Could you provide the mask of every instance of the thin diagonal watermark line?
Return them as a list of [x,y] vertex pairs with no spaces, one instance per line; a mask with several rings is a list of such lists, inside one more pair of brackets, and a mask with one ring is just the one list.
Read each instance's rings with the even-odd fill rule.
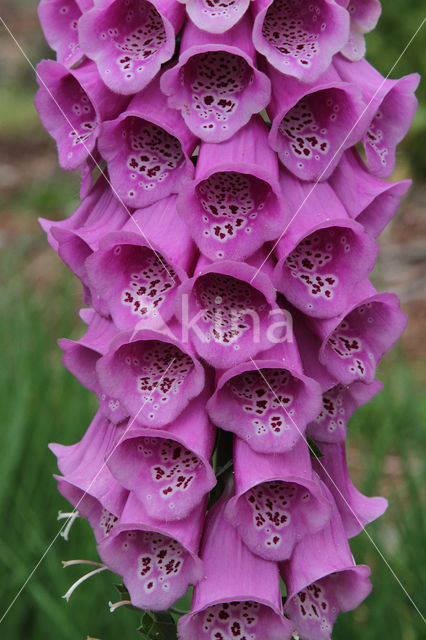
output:
[[90,490],[93,484],[117,448],[122,443],[123,439],[133,424],[137,419],[142,410],[164,378],[176,359],[177,358],[173,358],[160,378],[157,384],[145,399],[135,416],[130,420],[128,425],[111,451],[108,455],[79,500],[73,511],[62,527],[59,530],[51,541],[34,567],[31,571],[3,614],[0,619],[1,624],[22,593],[29,582],[34,575],[56,541],[65,529],[70,519],[78,512],[78,508],[81,503]]
[[[426,619],[401,581],[378,546],[346,499],[345,497],[319,458],[316,459],[318,463],[329,479],[360,526],[362,531],[365,533],[369,540],[406,596],[424,623],[426,623]],[[275,398],[275,399],[293,425],[307,444],[310,452],[315,455],[315,452],[307,440],[304,434],[299,428],[287,411],[264,375],[262,371],[257,365],[251,356],[250,360]]]
[[[96,159],[83,140],[81,143],[90,158],[93,162],[95,167],[100,171],[111,190],[128,215],[133,221],[143,238],[158,260],[167,274],[175,285],[177,281],[169,271],[163,258],[153,246],[150,240],[141,228],[136,219],[134,219],[127,206],[122,199]],[[71,128],[73,132],[78,133],[74,128],[71,122],[66,114],[53,95],[49,88],[39,74],[28,56],[6,23],[0,15],[0,20],[6,30],[23,56],[30,66],[39,80],[43,85],[67,123]]]
[[250,285],[272,254],[291,224],[311,195],[333,162],[344,146],[346,142],[354,130],[358,125],[382,88],[390,75],[399,63],[414,40],[422,28],[426,20],[426,16],[420,24],[405,46],[403,50],[382,81],[365,107],[352,126],[328,163],[322,171],[310,190],[289,220],[286,224],[278,239],[275,241],[273,246],[250,280]]

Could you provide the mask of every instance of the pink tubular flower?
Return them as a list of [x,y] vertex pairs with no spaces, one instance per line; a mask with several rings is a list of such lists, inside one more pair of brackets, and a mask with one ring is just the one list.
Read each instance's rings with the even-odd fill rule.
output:
[[284,216],[278,179],[278,164],[276,156],[268,145],[266,124],[257,115],[229,140],[217,144],[201,143],[194,181],[184,185],[178,197],[177,208],[182,219],[188,226],[201,252],[212,260],[228,259],[241,260],[257,251],[265,241],[274,240],[279,234],[284,222]]
[[346,309],[353,299],[353,287],[365,279],[373,268],[378,254],[378,244],[365,233],[362,226],[348,217],[344,207],[331,188],[326,182],[313,186],[299,181],[283,170],[280,181],[283,197],[293,217],[291,222],[276,246],[275,252],[278,262],[275,268],[273,280],[275,285],[292,304],[309,316],[324,318],[334,317]]
[[202,260],[196,268],[194,277],[184,282],[180,287],[176,314],[183,327],[184,339],[190,339],[199,356],[218,369],[224,369],[244,361],[271,346],[282,339],[284,325],[283,316],[275,301],[275,291],[267,275],[249,264],[228,260],[203,265]]
[[356,409],[370,401],[384,386],[378,380],[374,380],[370,385],[360,381],[353,382],[349,385],[345,385],[340,383],[332,387],[323,393],[323,404],[321,412],[307,427],[307,434],[314,439],[324,443],[340,443],[345,441],[346,437],[346,429],[348,421]]
[[151,610],[166,610],[185,594],[190,584],[195,584],[203,577],[203,566],[196,554],[199,544],[204,519],[205,501],[186,519],[164,522],[156,522],[146,512],[143,506],[131,492],[121,515],[110,536],[102,541],[98,546],[98,552],[103,562],[113,571],[120,575],[129,593],[133,606]]
[[272,98],[268,108],[268,114],[272,122],[269,138],[270,145],[277,153],[282,164],[301,180],[326,180],[336,167],[344,150],[358,142],[363,135],[364,125],[360,117],[364,107],[358,87],[354,84],[342,82],[336,70],[331,66],[313,83],[308,84],[290,76],[284,76],[268,64],[268,74],[272,83]]
[[382,497],[366,497],[352,484],[347,467],[345,445],[344,443],[331,443],[319,442],[320,448],[323,455],[320,459],[314,460],[313,467],[330,491],[333,496],[345,529],[346,536],[350,538],[359,534],[365,526],[379,517],[386,511],[388,504],[386,499]]
[[253,31],[253,41],[257,50],[265,56],[270,63],[282,73],[293,76],[305,82],[314,82],[330,65],[333,55],[342,49],[349,37],[349,13],[333,0],[317,0],[311,3],[301,2],[297,0],[253,0],[253,12],[255,17]]
[[344,206],[349,216],[361,223],[367,232],[374,237],[378,236],[393,217],[396,212],[402,197],[411,185],[411,180],[405,180],[397,182],[389,182],[370,174],[361,158],[355,149],[349,149],[343,155],[336,169],[330,178],[329,182]]
[[112,232],[104,236],[97,251],[86,260],[85,264],[91,288],[102,301],[119,329],[125,330],[133,328],[159,328],[173,316],[177,288],[187,277],[187,272],[192,268],[195,258],[196,248],[186,227],[182,225],[176,213],[176,196],[170,196],[148,207],[134,212],[121,231]]
[[131,427],[108,460],[108,465],[113,475],[122,486],[132,491],[139,500],[150,517],[160,521],[178,520],[187,517],[194,508],[198,506],[205,496],[216,484],[215,474],[209,462],[215,441],[215,430],[208,418],[205,409],[205,404],[208,396],[206,391],[190,402],[186,409],[164,430]]
[[247,10],[251,0],[177,0],[185,4],[188,15],[194,24],[200,29],[212,33],[223,33],[231,28],[240,20]]
[[188,345],[178,341],[170,331],[157,331],[143,329],[135,332],[122,332],[112,341],[108,352],[97,361],[96,367],[101,388],[105,394],[115,396],[124,406],[137,425],[159,428],[171,422],[182,412],[192,399],[198,395],[204,387],[204,369]]
[[182,39],[180,55],[178,64],[164,73],[161,79],[161,89],[168,97],[169,106],[181,111],[185,123],[196,136],[207,142],[221,142],[230,138],[249,121],[252,115],[261,111],[266,107],[270,99],[270,82],[266,75],[256,69],[255,62],[255,51],[251,42],[249,17],[245,16],[232,29],[221,35],[213,36],[198,29],[189,22],[186,27]]
[[265,455],[257,453],[237,437],[234,442],[235,496],[230,499],[225,510],[225,516],[238,531],[245,543],[253,553],[271,561],[280,561],[288,559],[292,554],[294,545],[306,535],[322,529],[327,523],[330,517],[331,507],[328,501],[323,495],[320,485],[313,475],[308,447],[302,437],[290,451],[281,454]]
[[113,423],[117,424],[128,418],[128,412],[115,396],[108,396],[101,391],[96,370],[96,361],[107,352],[112,339],[117,333],[117,329],[111,321],[99,315],[92,309],[84,309],[79,313],[88,326],[85,334],[77,341],[66,339],[61,339],[57,342],[64,352],[63,363],[82,385],[94,392],[98,397],[102,414]]
[[58,467],[63,476],[55,476],[58,482],[58,488],[61,493],[77,510],[79,514],[88,519],[98,542],[110,534],[122,511],[128,497],[128,492],[114,478],[105,464],[105,459],[114,443],[115,439],[121,435],[123,431],[111,423],[98,411],[81,441],[73,445],[67,446],[50,443],[49,447],[57,458]]
[[230,368],[219,377],[215,392],[207,404],[207,409],[213,422],[222,428],[233,432],[256,452],[274,454],[284,453],[293,447],[303,436],[307,424],[317,416],[321,408],[321,389],[316,381],[303,375],[296,347],[286,343],[275,346],[249,362],[245,362]]
[[330,522],[319,532],[304,537],[295,548],[291,558],[281,564],[281,574],[287,587],[287,598],[284,609],[285,613],[290,617],[302,640],[329,640],[333,625],[339,613],[355,609],[370,593],[372,586],[369,580],[370,569],[364,565],[356,566],[353,559],[341,520],[331,494],[327,492],[328,497],[333,506]]
[[102,121],[115,117],[124,107],[126,99],[113,93],[100,81],[95,65],[89,61],[85,61],[75,69],[68,69],[58,62],[43,59],[37,66],[37,79],[40,87],[35,96],[34,100],[41,122],[50,135],[55,139],[58,149],[59,163],[63,169],[70,170],[79,168],[94,151]]
[[378,362],[387,351],[394,345],[401,335],[406,325],[406,317],[399,307],[399,301],[396,295],[389,293],[377,293],[369,281],[359,284],[354,292],[350,308],[338,317],[324,320],[310,320],[311,327],[322,341],[318,358],[335,379],[345,384],[349,384],[357,379],[370,384],[374,379]]
[[57,61],[69,68],[81,60],[83,54],[80,48],[78,34],[78,21],[81,16],[83,11],[90,8],[91,0],[41,0],[38,7],[38,14],[40,23],[47,42],[52,49],[57,53]]
[[350,15],[350,33],[348,41],[341,51],[342,54],[351,61],[358,61],[365,55],[366,49],[364,34],[370,32],[375,28],[381,13],[381,6],[379,0],[348,0],[336,0],[338,4],[344,6],[348,11]]
[[255,640],[290,640],[293,626],[282,614],[281,597],[277,565],[254,555],[243,543],[236,530],[224,517],[227,493],[211,510],[206,520],[201,550],[200,554],[204,564],[204,579],[195,586],[191,612],[180,619],[178,623],[178,640],[209,640],[214,637],[220,640],[229,640],[236,638]]
[[121,113],[117,119],[104,123],[99,141],[100,153],[107,163],[112,185],[125,203],[135,208],[147,206],[173,193],[177,193],[184,182],[192,178],[194,169],[190,157],[196,145],[197,139],[187,128],[175,110],[168,108],[161,93],[156,79],[147,87],[133,98],[126,110]]
[[171,58],[175,49],[175,37],[182,25],[184,17],[184,9],[177,1],[163,0],[101,0],[96,3],[94,8],[84,14],[78,25],[81,50],[95,62],[102,80],[112,91],[122,94],[134,94],[145,88],[158,72],[162,64]]
[[395,150],[397,145],[407,133],[417,108],[417,100],[414,93],[419,83],[420,76],[414,73],[395,80],[385,78],[364,59],[354,63],[347,60],[341,56],[336,56],[333,63],[343,81],[357,83],[360,88],[366,105],[363,120],[365,127],[363,142],[370,173],[385,178],[392,174],[395,163]]

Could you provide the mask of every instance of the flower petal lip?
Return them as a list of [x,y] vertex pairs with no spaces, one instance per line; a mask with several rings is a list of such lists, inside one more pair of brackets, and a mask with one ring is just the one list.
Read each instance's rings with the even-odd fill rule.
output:
[[[275,301],[275,289],[267,276],[252,265],[234,261],[225,260],[209,264],[200,270],[196,268],[194,277],[185,281],[180,287],[176,308],[176,316],[183,326],[199,356],[216,368],[225,369],[271,347],[271,339],[267,330],[274,322],[273,313],[278,307]],[[212,300],[212,287],[228,288],[229,299],[219,294]],[[194,323],[200,313],[204,316],[199,319],[205,324],[204,331],[200,336],[197,322]],[[241,293],[241,301],[246,294],[251,298],[242,310],[239,298]],[[209,297],[207,306],[201,307],[201,298]],[[217,315],[212,307],[223,305]],[[230,291],[230,284],[234,284],[235,294]],[[233,297],[238,298],[234,306]],[[245,325],[241,326],[241,315]]]
[[[256,251],[267,241],[276,239],[284,225],[285,215],[278,178],[278,165],[276,157],[268,145],[265,125],[260,116],[254,116],[246,126],[241,129],[229,140],[219,143],[201,143],[194,180],[184,185],[178,196],[177,205],[178,213],[191,232],[201,252],[212,260],[225,259],[242,260]],[[221,192],[217,192],[218,185],[222,185]],[[251,193],[246,196],[247,188]]]
[[283,76],[271,64],[267,64],[267,71],[272,83],[272,98],[267,110],[272,123],[269,138],[270,145],[277,153],[282,164],[301,180],[314,181],[323,181],[328,179],[338,164],[344,150],[352,146],[361,140],[365,127],[362,117],[364,106],[359,89],[355,83],[342,81],[332,64],[314,83],[307,83],[290,76]]
[[200,29],[212,33],[223,33],[231,28],[240,20],[247,10],[251,0],[227,0],[226,2],[215,0],[212,2],[206,2],[206,0],[178,0],[186,5],[186,10],[189,17],[194,24]]
[[202,501],[206,493],[216,485],[216,477],[209,462],[215,441],[215,429],[209,420],[205,411],[205,403],[209,393],[206,389],[201,395],[191,401],[187,407],[166,429],[155,429],[131,427],[109,458],[108,465],[115,478],[126,488],[134,492],[150,516],[158,520],[174,520],[184,518]]
[[[146,207],[180,190],[183,184],[192,178],[194,170],[190,157],[197,144],[197,138],[190,132],[176,110],[168,108],[158,87],[158,79],[154,79],[143,91],[134,96],[129,105],[116,119],[103,123],[99,140],[99,151],[107,163],[111,182],[118,196],[128,205],[134,208]],[[154,137],[158,140],[154,149],[150,141]],[[149,154],[148,162],[140,157]],[[131,168],[129,162],[133,163]]]
[[346,459],[345,443],[328,443],[320,442],[320,448],[323,455],[320,460],[313,460],[313,466],[319,476],[329,489],[333,496],[337,505],[347,537],[351,538],[359,534],[365,526],[379,517],[387,510],[388,502],[384,497],[368,497],[362,494],[353,484],[349,475]]
[[[155,521],[146,512],[143,506],[131,492],[118,522],[114,527],[110,535],[98,545],[98,552],[103,562],[113,571],[121,575],[134,605],[143,609],[156,610],[166,610],[187,591],[189,584],[196,584],[203,576],[203,564],[197,555],[206,505],[205,501],[197,507],[190,517],[174,521]],[[163,548],[163,556],[173,560],[172,567],[163,566],[162,557],[154,558],[155,547]],[[170,574],[168,588],[162,588],[162,584]],[[157,579],[163,576],[163,582]]]
[[38,6],[38,16],[45,38],[49,45],[57,54],[57,61],[69,68],[81,60],[83,54],[80,49],[77,29],[78,21],[82,14],[81,8],[79,6],[78,0],[41,0]]
[[[223,429],[232,431],[247,443],[255,451],[259,453],[278,454],[293,448],[303,435],[308,423],[317,416],[321,409],[321,390],[317,382],[302,373],[300,367],[271,355],[268,351],[249,362],[244,362],[230,368],[221,374],[217,382],[216,389],[213,395],[207,403],[207,410],[212,421]],[[237,399],[228,389],[232,381],[251,373],[256,375],[260,369],[259,383],[264,387],[269,385],[263,379],[268,371],[281,370],[288,373],[297,391],[297,397],[293,399],[298,410],[290,419],[285,408],[275,407],[275,414],[281,415],[289,428],[278,435],[267,438],[253,435],[254,428],[251,424],[254,415],[245,413]]]
[[291,450],[282,454],[267,455],[256,453],[242,440],[234,438],[234,455],[235,495],[228,501],[225,511],[225,517],[238,531],[247,546],[257,555],[271,561],[283,561],[291,556],[294,546],[303,536],[324,528],[330,518],[331,506],[323,494],[320,484],[313,475],[309,452],[305,441],[302,437]]
[[323,318],[333,317],[341,313],[352,302],[352,288],[365,279],[374,267],[378,253],[379,246],[364,230],[359,223],[349,218],[344,207],[328,183],[319,183],[314,186],[300,182],[284,169],[281,173],[281,186],[288,210],[294,216],[273,250],[278,261],[274,271],[273,282],[279,291],[283,293],[290,302],[308,316]]
[[348,421],[356,409],[370,401],[383,387],[382,383],[375,379],[372,383],[366,384],[360,381],[356,381],[348,385],[339,384],[332,387],[323,393],[323,406],[321,412],[307,427],[307,434],[316,441],[322,443],[338,443],[346,441],[346,430]]
[[[277,565],[254,555],[242,541],[234,527],[224,518],[224,511],[233,486],[228,485],[220,500],[210,510],[206,519],[200,553],[204,566],[204,579],[197,584],[194,590],[191,612],[180,619],[178,623],[178,640],[200,640],[208,636],[203,624],[208,613],[214,613],[214,619],[219,611],[216,606],[231,603],[245,605],[251,610],[255,609],[255,619],[249,629],[254,640],[290,640],[293,629],[293,625],[283,617]],[[238,619],[241,628],[245,627],[244,618],[238,609]],[[262,620],[259,630],[258,615]]]
[[355,149],[349,149],[343,155],[338,165],[328,181],[343,204],[349,216],[364,226],[366,232],[375,237],[379,235],[394,216],[400,203],[401,198],[412,184],[412,180],[404,180],[396,182],[388,182],[370,174],[364,162]]
[[[214,36],[199,30],[192,23],[187,24],[183,36],[178,64],[163,73],[161,79],[161,89],[168,98],[169,107],[179,110],[188,128],[203,141],[216,143],[229,139],[242,127],[249,122],[252,115],[263,110],[270,101],[271,86],[268,77],[255,67],[255,52],[250,39],[250,21],[246,15],[230,30],[224,34]],[[219,90],[213,83],[206,82],[212,72],[207,70],[208,65],[214,65],[222,52],[220,61],[222,76],[221,84],[231,85],[230,93],[226,93],[223,87]],[[190,74],[197,73],[197,80],[189,78],[191,88],[185,85],[185,73]],[[206,116],[201,114],[202,108],[215,110],[216,115]],[[189,95],[196,83],[198,93],[194,99],[194,92]],[[241,78],[239,85],[235,65],[237,64]],[[222,101],[233,103],[222,106]],[[226,76],[223,80],[225,66],[226,64]],[[206,70],[201,65],[207,65]]]
[[[112,91],[122,94],[134,94],[144,89],[160,70],[162,64],[171,58],[175,49],[175,37],[183,22],[185,9],[177,3],[166,0],[156,0],[152,2],[145,0],[134,0],[130,3],[123,0],[111,0],[89,10],[80,18],[78,26],[81,50],[95,62],[102,80]],[[134,19],[135,13],[144,9],[143,19],[148,12],[148,29],[154,26],[154,35],[141,33],[147,25]],[[152,41],[155,36],[155,26],[158,30],[158,49]],[[122,39],[119,43],[120,30]]]
[[[350,14],[350,34],[349,39],[345,46],[341,49],[341,54],[353,62],[359,60],[364,57],[366,50],[366,46],[364,34],[373,30],[376,26],[381,13],[381,5],[379,0],[351,0],[347,8]],[[338,0],[339,5],[343,3]]]
[[[101,390],[108,395],[115,397],[124,405],[138,425],[160,428],[173,421],[184,409],[192,399],[201,393],[205,383],[204,367],[196,358],[191,348],[174,337],[171,329],[164,327],[163,330],[144,329],[133,332],[121,332],[111,343],[109,351],[97,361],[96,367]],[[157,361],[151,357],[147,362],[152,369],[151,373],[143,368],[141,359],[144,355],[144,349],[148,349],[150,355],[153,350],[159,350]],[[161,397],[166,397],[165,401],[155,401],[158,383],[167,387]],[[177,382],[181,381],[182,387],[179,392]],[[138,379],[138,372],[131,367],[137,367],[141,374]],[[152,387],[151,391],[148,390],[147,385]],[[137,388],[139,379],[140,392]],[[134,359],[139,360],[136,365]],[[178,370],[182,364],[182,371]]]
[[77,69],[68,69],[59,63],[52,60],[42,60],[36,67],[37,80],[40,87],[33,99],[42,124],[57,143],[59,163],[64,170],[78,169],[94,151],[102,121],[116,116],[123,108],[127,99],[112,93],[99,79],[94,63],[86,60]]
[[[297,20],[299,15],[291,14],[290,3],[283,0],[254,0],[252,11],[254,18],[253,32],[252,36],[254,45],[259,53],[263,54],[269,62],[283,74],[293,76],[305,82],[313,82],[325,71],[330,64],[333,56],[346,44],[349,36],[349,27],[350,21],[348,11],[331,0],[320,0],[321,9],[325,12],[325,17],[318,20],[316,14],[314,23],[312,19],[314,11],[310,17],[307,3],[298,3],[301,12],[300,19],[312,20],[314,30],[311,34],[305,30],[304,36],[310,38],[305,45],[304,39],[298,43],[304,46],[297,48],[297,43],[292,42],[292,38],[288,39],[286,32],[281,32],[273,22],[282,19],[285,25],[286,17],[282,14],[286,8],[290,8],[290,13],[287,17]],[[284,43],[280,44],[279,39],[284,37]],[[321,28],[321,24],[325,24],[325,29]],[[285,52],[279,51],[280,46]]]

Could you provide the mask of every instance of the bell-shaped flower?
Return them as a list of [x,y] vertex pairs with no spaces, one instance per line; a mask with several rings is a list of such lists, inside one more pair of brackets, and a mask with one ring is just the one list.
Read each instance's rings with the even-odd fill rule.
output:
[[84,11],[90,8],[91,0],[41,0],[38,6],[38,17],[45,37],[48,44],[57,53],[57,61],[69,68],[81,60],[83,54],[80,48],[78,34],[78,21]]
[[251,0],[177,0],[186,5],[186,10],[188,15],[194,24],[200,29],[212,33],[223,33],[231,28],[240,20],[247,10]]
[[280,561],[288,559],[292,553],[294,545],[306,535],[322,529],[330,519],[331,505],[323,495],[318,479],[314,478],[307,443],[302,437],[290,451],[280,454],[276,453],[267,455],[256,453],[242,440],[235,438],[234,445],[234,462],[235,496],[231,498],[227,504],[225,515],[231,524],[236,527],[243,540],[252,552],[267,560]]
[[365,132],[363,142],[369,170],[372,174],[385,178],[392,174],[395,164],[395,152],[397,144],[403,139],[408,131],[417,108],[417,100],[414,93],[419,83],[420,76],[414,73],[395,80],[385,78],[371,65],[364,59],[354,63],[339,55],[334,58],[333,63],[343,81],[356,83],[360,88],[366,105],[363,120]]
[[278,154],[280,160],[284,166],[300,179],[309,181],[326,180],[338,164],[344,150],[357,143],[362,137],[365,127],[361,117],[364,107],[359,90],[356,85],[341,80],[336,70],[331,66],[313,83],[308,84],[290,76],[284,76],[269,64],[268,72],[272,85],[272,98],[267,110],[272,123],[269,138],[270,145]]
[[305,82],[314,82],[329,66],[333,56],[345,46],[349,36],[349,13],[333,0],[319,0],[315,3],[300,2],[296,0],[253,0],[253,13],[255,17],[253,31],[253,41],[256,48],[274,67],[284,74],[293,76]]
[[345,385],[340,383],[332,387],[323,393],[322,400],[323,404],[322,409],[318,416],[308,426],[306,431],[308,436],[318,441],[330,443],[344,442],[346,438],[346,430],[348,421],[356,409],[370,401],[383,387],[382,383],[375,379],[370,385],[360,381],[353,382],[349,385]]
[[313,461],[313,467],[332,494],[340,514],[347,538],[351,538],[359,534],[365,526],[379,517],[386,511],[388,504],[386,499],[382,497],[368,497],[362,494],[353,484],[349,475],[346,458],[345,442],[330,443],[320,442],[322,457]]
[[64,352],[63,363],[82,385],[92,391],[97,395],[103,415],[115,424],[120,423],[128,416],[128,412],[115,396],[108,396],[101,390],[96,370],[96,363],[100,357],[106,353],[112,340],[117,335],[117,330],[112,321],[101,316],[92,309],[84,309],[79,313],[88,326],[84,335],[77,341],[66,339],[61,339],[57,342]]
[[122,94],[134,94],[144,89],[160,70],[161,65],[172,57],[175,49],[175,38],[182,25],[184,18],[184,9],[177,1],[163,0],[101,0],[95,3],[95,7],[83,15],[79,22],[78,27],[81,50],[96,63],[100,75],[103,81],[112,91]]
[[381,13],[381,5],[379,0],[348,0],[336,0],[338,4],[344,6],[348,11],[350,15],[350,33],[348,41],[342,49],[341,52],[345,57],[352,61],[357,61],[363,58],[366,52],[366,46],[364,34],[368,33],[373,30],[376,26]]
[[190,21],[186,26],[183,34],[178,64],[163,73],[161,80],[162,92],[167,95],[169,106],[180,111],[185,122],[193,134],[205,141],[217,143],[230,138],[249,121],[252,115],[261,111],[266,107],[270,99],[270,82],[265,74],[257,70],[255,62],[255,52],[251,39],[251,23],[247,14],[230,30],[224,34],[212,35],[198,29]]
[[172,332],[175,328],[172,324],[169,330],[156,331],[148,329],[131,332],[121,332],[112,342],[108,352],[97,361],[96,367],[101,388],[104,394],[116,397],[137,424],[157,428],[173,422],[189,403],[191,399],[199,395],[204,387],[205,378],[203,366],[196,358],[190,346],[174,337]]
[[303,437],[307,424],[317,416],[321,408],[321,389],[316,381],[303,374],[295,343],[284,342],[271,348],[250,361],[231,367],[219,377],[214,395],[207,404],[207,409],[212,420],[219,427],[233,432],[256,452],[273,454],[284,453],[293,447]]
[[250,264],[228,260],[211,263],[202,257],[196,267],[194,277],[185,281],[180,287],[176,313],[182,326],[184,341],[189,338],[197,352],[207,363],[219,369],[226,369],[246,360],[283,339],[284,315],[275,302],[276,294],[269,277],[265,273]]
[[79,168],[94,151],[102,121],[116,117],[124,107],[126,99],[111,92],[100,79],[94,63],[86,60],[75,69],[68,69],[58,62],[43,59],[37,66],[36,72],[39,89],[33,99],[41,121],[46,130],[56,141],[60,166],[64,169],[71,170]]
[[148,207],[134,212],[121,231],[112,232],[104,236],[97,251],[86,260],[85,264],[91,288],[103,302],[117,327],[123,330],[134,328],[159,328],[173,316],[177,288],[183,280],[187,278],[187,272],[192,268],[196,254],[196,247],[187,228],[181,223],[176,211],[176,196],[170,196]]
[[215,442],[215,429],[208,418],[205,407],[208,396],[206,391],[191,401],[184,411],[165,429],[151,429],[132,426],[109,458],[108,465],[113,475],[122,486],[132,491],[137,497],[151,518],[166,521],[184,518],[201,502],[204,497],[216,484],[216,477],[209,462]]
[[178,640],[235,640],[290,640],[294,626],[282,614],[281,597],[277,564],[265,560],[253,554],[243,542],[235,528],[225,519],[224,512],[230,491],[227,487],[225,493],[209,512],[205,525],[200,555],[204,565],[204,579],[197,584],[194,590],[191,612],[179,619],[178,626]]
[[183,186],[177,201],[178,212],[189,228],[201,252],[212,260],[228,259],[242,260],[256,251],[267,241],[276,239],[284,225],[284,216],[278,177],[278,163],[276,155],[268,145],[267,128],[260,116],[255,116],[229,140],[215,144],[202,142],[197,161],[194,181]]
[[349,216],[362,224],[366,232],[375,237],[380,234],[396,213],[401,199],[411,185],[411,180],[404,180],[396,182],[381,179],[369,173],[365,164],[355,149],[350,149],[344,153],[337,167],[329,179],[330,184],[343,204]]
[[198,141],[185,125],[180,116],[174,109],[168,108],[158,86],[157,78],[151,84],[133,98],[127,108],[116,119],[104,123],[99,141],[99,147],[102,157],[106,160],[112,185],[119,196],[126,204],[135,208],[145,207],[180,190],[184,182],[192,178],[194,170],[190,157]]
[[292,304],[309,316],[324,318],[333,317],[347,309],[352,300],[354,286],[365,279],[373,268],[378,254],[378,245],[363,229],[361,225],[348,217],[344,207],[331,188],[327,183],[321,183],[314,186],[299,181],[287,172],[281,171],[281,185],[283,196],[292,215],[292,219],[275,248],[275,254],[278,260],[274,273],[274,284]]
[[395,294],[387,293],[377,293],[372,284],[366,281],[359,284],[353,292],[351,306],[342,314],[334,318],[321,320],[317,319],[310,319],[310,325],[321,341],[319,360],[336,380],[344,384],[349,384],[354,381],[359,380],[370,384],[374,379],[378,362],[382,357],[399,339],[406,325],[406,317],[399,307],[399,299]]
[[338,511],[329,492],[326,493],[333,506],[331,518],[328,524],[318,532],[304,537],[296,546],[290,559],[281,564],[281,574],[287,587],[287,597],[284,610],[291,619],[300,637],[304,640],[330,640],[334,623],[339,613],[355,609],[370,593],[372,586],[369,580],[370,570],[366,565],[355,565]]
[[74,445],[66,446],[58,444],[50,444],[49,447],[57,458],[57,464],[62,476],[56,476],[59,491],[75,508],[80,515],[87,518],[94,532],[96,540],[99,541],[110,534],[113,527],[121,514],[129,494],[114,478],[106,465],[106,461],[116,439],[123,435],[124,427],[118,428],[108,420],[98,411],[82,439]]
[[203,566],[197,554],[205,513],[205,501],[191,513],[189,517],[180,520],[159,522],[152,519],[135,496],[131,492],[118,522],[109,536],[98,545],[98,552],[103,562],[113,571],[121,576],[130,595],[132,604],[142,609],[155,610],[166,610],[185,594],[190,584],[196,584],[203,576]]

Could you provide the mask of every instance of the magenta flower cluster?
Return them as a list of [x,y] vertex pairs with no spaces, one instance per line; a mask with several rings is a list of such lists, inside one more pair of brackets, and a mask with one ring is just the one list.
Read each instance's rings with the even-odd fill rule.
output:
[[[39,88],[35,100],[42,123],[56,142],[61,167],[81,171],[81,205],[64,221],[40,220],[52,247],[82,282],[86,333],[77,341],[61,339],[64,365],[99,398],[99,409],[81,441],[71,446],[51,445],[61,473],[57,478],[59,490],[91,525],[103,564],[120,575],[136,608],[166,611],[195,584],[191,611],[178,621],[179,640],[285,640],[296,631],[302,640],[328,640],[338,613],[356,608],[370,592],[369,567],[355,564],[347,541],[386,510],[386,499],[362,496],[349,479],[345,451],[346,425],[353,412],[381,390],[375,377],[377,363],[402,333],[406,322],[395,294],[377,292],[368,279],[378,254],[377,236],[393,216],[410,181],[390,182],[396,147],[408,130],[416,108],[417,75],[385,80],[365,59],[364,34],[374,28],[381,10],[376,0],[41,0],[38,13],[47,40],[58,56],[37,65]],[[220,500],[207,510],[208,497],[222,469],[225,487]],[[224,459],[224,431],[233,433],[233,473]],[[283,607],[279,576],[287,587]]]

